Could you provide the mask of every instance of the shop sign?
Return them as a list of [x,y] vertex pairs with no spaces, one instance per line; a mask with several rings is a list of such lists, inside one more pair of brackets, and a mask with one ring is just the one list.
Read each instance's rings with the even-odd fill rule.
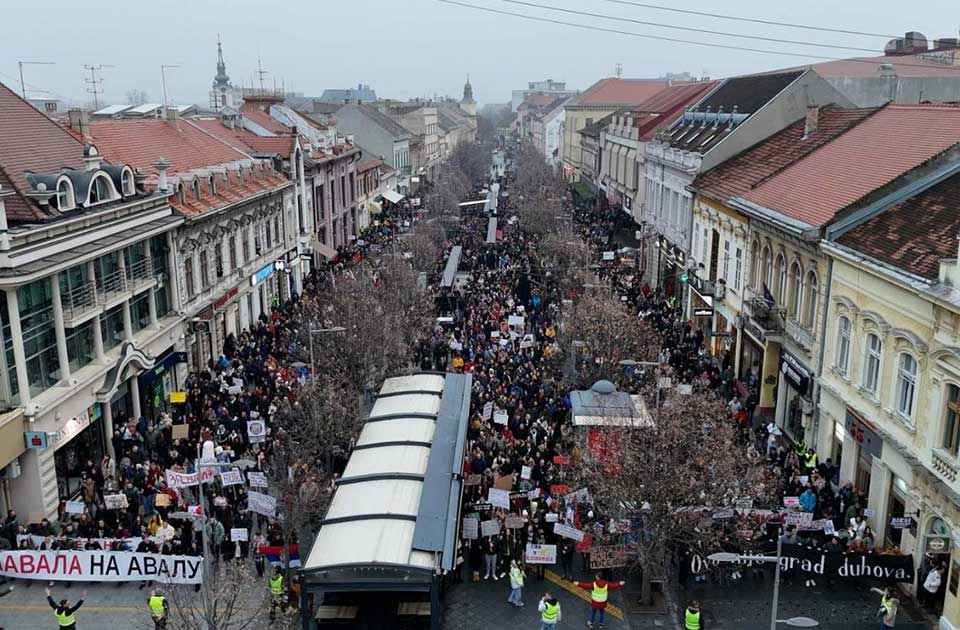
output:
[[177,362],[177,353],[171,352],[165,355],[154,367],[140,375],[139,380],[140,384],[144,386],[148,386],[173,367]]
[[896,529],[900,529],[909,528],[912,523],[912,517],[892,517],[890,520],[890,524],[892,528]]
[[711,308],[693,308],[693,317],[712,317],[714,314],[714,310]]
[[26,449],[35,449],[39,450],[46,449],[48,445],[47,434],[43,432],[26,432],[25,436],[26,438]]
[[297,248],[294,248],[285,253],[285,258],[286,262],[292,264],[298,262],[299,256]]
[[234,297],[239,293],[239,287],[234,287],[214,302],[214,309],[221,309]]
[[251,286],[255,286],[268,278],[274,274],[275,270],[275,263],[270,263],[257,272],[251,279]]
[[[194,320],[209,321],[213,319],[214,310],[213,312],[213,306],[209,306],[198,313]],[[199,332],[204,332],[203,330]]]
[[810,371],[795,358],[784,350],[781,354],[781,366],[780,371],[802,396],[806,396],[809,390],[809,386],[811,375]]
[[55,449],[65,444],[73,437],[89,426],[91,422],[89,411],[85,410],[81,415],[67,420],[61,428],[57,432],[48,433],[48,443]]
[[861,449],[864,453],[872,455],[879,458],[881,454],[883,441],[867,424],[858,417],[849,409],[847,409],[845,423],[848,434],[859,444]]
[[926,550],[931,553],[937,554],[949,552],[950,547],[950,539],[947,537],[942,537],[928,536],[927,541]]

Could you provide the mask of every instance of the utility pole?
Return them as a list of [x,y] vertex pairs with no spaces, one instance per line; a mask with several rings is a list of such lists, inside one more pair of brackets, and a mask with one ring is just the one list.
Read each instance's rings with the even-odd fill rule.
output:
[[168,105],[167,92],[167,87],[165,77],[165,70],[167,69],[180,68],[180,65],[161,65],[162,83],[163,103],[165,107]]
[[55,62],[29,61],[18,61],[19,71],[21,86],[22,96],[25,101],[27,99],[26,94],[24,77],[23,68],[24,65],[55,65]]
[[90,65],[84,64],[84,69],[90,72],[91,78],[89,79],[85,79],[85,82],[91,86],[86,91],[93,94],[94,100],[95,108],[99,110],[99,100],[98,95],[103,93],[102,86],[103,78],[97,78],[97,72],[98,72],[105,68],[111,68],[116,67],[108,64]]

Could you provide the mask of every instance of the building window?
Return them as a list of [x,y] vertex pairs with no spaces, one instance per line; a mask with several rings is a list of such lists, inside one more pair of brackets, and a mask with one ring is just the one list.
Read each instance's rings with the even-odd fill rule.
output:
[[90,320],[74,329],[66,329],[66,342],[70,367],[71,371],[76,371],[93,361],[95,354],[93,325],[95,320]]
[[735,265],[734,286],[734,290],[739,290],[741,285],[742,271],[742,249],[738,246],[735,251]]
[[769,247],[765,246],[762,252],[760,273],[756,279],[756,289],[760,290],[764,287],[770,288],[771,260],[771,251]]
[[75,206],[74,192],[71,182],[65,179],[58,184],[57,191],[57,195],[58,209],[61,211],[72,210]]
[[841,316],[838,322],[837,345],[835,360],[834,365],[839,372],[845,376],[848,372],[850,347],[851,347],[851,341],[852,325],[850,320],[846,317]]
[[133,196],[135,193],[135,185],[133,173],[128,170],[124,170],[122,176],[122,187],[124,196]]
[[229,260],[231,266],[231,270],[235,270],[239,267],[237,257],[236,239],[235,235],[231,235],[228,240]]
[[123,316],[123,305],[121,303],[103,315],[100,320],[102,338],[105,351],[113,348],[120,344],[123,340],[125,335]]
[[724,248],[722,268],[722,275],[720,279],[726,282],[729,276],[730,250],[730,240],[724,240]]
[[802,297],[802,271],[799,263],[795,261],[791,266],[789,282],[789,293],[787,302],[788,314],[792,317],[799,319],[799,315]]
[[216,266],[215,272],[217,278],[222,278],[224,274],[224,269],[223,250],[221,244],[217,243],[214,247],[215,262]]
[[150,325],[149,308],[149,302],[152,292],[146,291],[133,299],[130,304],[131,316],[131,321],[133,333],[137,333]]
[[901,353],[898,361],[896,393],[896,411],[903,419],[912,419],[916,389],[918,370],[918,365],[916,360],[911,354]]
[[208,180],[209,188],[211,195],[216,195],[217,193],[216,179],[215,175],[210,175]]
[[177,187],[177,191],[178,201],[180,205],[186,205],[186,197],[185,188],[182,183],[178,183]]
[[871,333],[867,335],[866,344],[862,386],[865,391],[874,397],[876,396],[879,378],[882,354],[882,343],[880,339],[876,334]]
[[200,252],[199,258],[199,262],[201,281],[200,283],[201,289],[206,289],[209,283],[209,263],[207,250],[205,249]]
[[787,297],[786,290],[787,277],[785,259],[782,253],[777,256],[774,268],[774,279],[776,283],[774,288],[776,292],[774,297],[778,303],[782,305]]
[[196,200],[199,201],[201,198],[201,187],[200,183],[199,178],[195,178],[192,185],[193,189],[193,193]]
[[946,404],[942,447],[955,456],[957,455],[960,448],[960,418],[960,387],[953,384],[948,384],[946,394]]
[[807,274],[805,286],[806,293],[803,305],[803,315],[802,324],[811,331],[815,330],[819,296],[818,287],[818,281],[815,271],[811,270]]
[[186,292],[188,297],[193,297],[195,294],[195,284],[193,258],[192,256],[187,256],[184,261],[184,271],[186,287]]
[[94,205],[112,200],[112,192],[108,177],[102,174],[95,176],[89,192],[88,205]]
[[60,380],[61,370],[56,344],[56,337],[53,316],[51,278],[45,278],[17,288],[19,311],[29,388],[31,395],[35,396],[56,384]]

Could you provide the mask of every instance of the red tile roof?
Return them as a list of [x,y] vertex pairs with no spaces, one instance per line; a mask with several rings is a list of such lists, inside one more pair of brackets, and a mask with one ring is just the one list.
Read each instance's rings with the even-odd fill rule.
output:
[[[94,142],[104,156],[113,161],[126,163],[135,168],[139,166],[145,173],[156,175],[156,170],[152,165],[162,157],[169,162],[168,177],[192,177],[192,170],[209,168],[251,159],[247,154],[183,119],[176,128],[165,120],[134,119],[95,121],[91,122],[91,132]],[[253,194],[281,186],[288,181],[269,168],[265,175],[259,173],[255,180],[245,173],[243,186],[233,177],[230,186],[219,185],[217,196],[210,194],[206,181],[201,183],[201,200],[197,200],[187,186],[186,204],[180,204],[176,194],[170,200],[173,207],[187,215],[197,214],[227,205]],[[155,179],[147,183],[156,185]]]
[[240,111],[243,115],[256,124],[273,133],[278,134],[290,134],[293,130],[271,117],[268,112],[264,111],[254,102],[246,102],[241,106]]
[[556,96],[554,95],[538,93],[528,94],[518,108],[522,107],[525,109],[537,109],[548,106],[556,100]]
[[848,131],[764,182],[743,196],[748,200],[813,226],[820,226],[831,220],[835,213],[960,142],[960,107],[939,105],[888,105]]
[[230,128],[220,119],[205,118],[187,119],[187,124],[192,124],[215,136],[222,141],[243,152],[250,153],[279,154],[284,157],[291,155],[294,149],[295,136],[291,134],[279,136],[259,136],[241,127],[237,126]]
[[51,217],[42,213],[37,205],[22,195],[31,189],[24,176],[29,171],[40,173],[54,173],[64,167],[83,169],[83,144],[46,116],[24,101],[11,90],[0,82],[0,183],[5,191],[14,190],[17,194],[5,197],[5,206],[8,220],[11,224],[44,220]]
[[834,107],[828,107],[820,110],[817,131],[808,138],[803,137],[805,124],[802,120],[733,157],[699,176],[693,185],[699,194],[721,201],[744,195],[756,186],[860,122],[877,109],[845,109]]
[[838,241],[844,245],[901,269],[934,280],[938,277],[940,259],[957,257],[957,236],[960,231],[960,175],[956,175],[883,212],[841,236]]
[[631,110],[634,116],[634,125],[638,130],[640,140],[649,140],[653,138],[657,131],[673,122],[686,108],[694,103],[720,82],[716,81],[706,81],[673,85],[664,89]]
[[571,100],[567,105],[574,106],[608,106],[617,107],[637,105],[649,99],[659,92],[676,83],[666,80],[606,78],[598,81],[585,91]]

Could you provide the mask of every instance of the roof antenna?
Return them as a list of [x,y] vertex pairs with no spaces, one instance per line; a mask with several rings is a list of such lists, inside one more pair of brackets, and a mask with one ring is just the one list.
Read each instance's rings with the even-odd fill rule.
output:
[[622,78],[623,71],[623,67],[622,63],[618,62],[615,65],[615,74],[616,78]]

